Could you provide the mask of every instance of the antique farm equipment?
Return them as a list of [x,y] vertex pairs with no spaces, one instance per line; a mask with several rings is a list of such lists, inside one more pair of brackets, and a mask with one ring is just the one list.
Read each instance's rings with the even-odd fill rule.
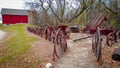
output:
[[48,26],[44,28],[40,27],[39,28],[37,27],[27,27],[27,30],[37,35],[40,35],[42,37],[44,34],[45,39],[53,42],[54,44],[53,57],[53,61],[55,58],[56,55],[58,58],[60,57],[58,53],[58,50],[57,49],[59,45],[59,49],[62,49],[59,51],[66,52],[67,46],[67,39],[66,41],[67,37],[71,36],[70,35],[70,31],[68,26],[64,25],[61,25],[56,27],[50,26]]
[[[102,40],[101,35],[105,35],[106,37],[106,42],[108,46],[112,46],[113,43],[117,42],[117,37],[119,37],[119,30],[103,30],[98,27],[95,33],[94,32],[94,37],[92,39],[92,49],[93,53],[95,53],[97,60],[98,61],[99,61],[101,56],[101,52],[102,48],[101,49],[102,44],[101,46]],[[114,58],[115,58],[115,57],[114,56]]]
[[[102,24],[105,19],[106,21],[106,16],[103,15],[99,16],[97,18],[97,16],[92,19],[83,29],[83,32],[89,31],[90,33],[94,34],[95,31],[93,33],[93,29],[94,30],[96,30],[98,26],[99,28]],[[91,31],[91,30],[92,30],[92,31]]]
[[83,30],[83,32],[87,32],[95,37],[92,38],[92,48],[93,54],[94,52],[98,62],[99,60],[100,62],[101,54],[101,50],[102,50],[101,46],[102,40],[101,35],[107,36],[106,37],[106,43],[108,46],[112,46],[112,44],[116,43],[118,40],[120,36],[120,30],[112,29],[100,29],[103,21],[107,19],[106,18],[105,16],[99,16],[97,17],[98,16],[94,17],[95,18],[91,20],[90,23],[87,24]]
[[118,39],[120,39],[120,30],[114,30],[108,34],[106,38],[106,43],[108,46],[112,46],[113,44],[118,42]]
[[56,45],[60,45],[60,49],[64,52],[66,52],[67,46],[67,39],[66,41],[68,32],[66,31],[67,27],[68,26],[62,25],[60,26],[58,26],[57,29],[55,37],[54,47],[53,60],[55,59],[55,54],[59,59],[59,56],[57,52],[57,48],[58,46]]
[[53,27],[51,26],[47,26],[45,29],[45,39],[49,39],[47,40],[51,41],[51,32],[53,31]]
[[116,48],[113,53],[112,55],[112,59],[118,61],[120,61],[120,48]]
[[[105,19],[106,21],[106,16],[102,15],[100,16],[96,16],[87,24],[83,30],[83,32],[91,34],[93,36],[92,41],[92,48],[93,54],[94,52],[98,62],[99,61],[100,61],[101,56],[101,52],[102,48],[101,49],[102,45],[102,40],[101,35],[105,35],[106,36],[110,33],[114,31],[111,29],[101,29],[102,24]],[[90,37],[85,37],[88,38]]]
[[70,26],[70,28],[71,32],[76,33],[80,32],[79,31],[79,27],[77,26]]
[[[106,16],[102,15],[100,16],[97,17],[97,16],[93,18],[90,22],[90,23],[87,24],[83,30],[83,32],[89,32],[89,34],[94,34],[96,31],[97,27],[101,27],[102,24],[105,19],[106,21]],[[116,38],[116,34],[118,30],[110,29],[101,29],[100,32],[101,35],[105,35],[106,37],[106,41],[107,39],[106,44],[110,46],[111,45],[114,43],[111,43],[111,41],[116,40],[117,36]]]
[[27,29],[28,31],[37,35],[40,35],[42,37],[44,33],[44,28],[38,27],[27,27]]
[[45,33],[44,34],[45,29],[41,27],[40,30],[40,36],[43,37],[43,36]]
[[92,39],[92,47],[93,53],[95,53],[97,60],[98,62],[100,60],[101,52],[101,45],[102,41],[100,31],[99,27],[98,27],[95,33],[93,38]]

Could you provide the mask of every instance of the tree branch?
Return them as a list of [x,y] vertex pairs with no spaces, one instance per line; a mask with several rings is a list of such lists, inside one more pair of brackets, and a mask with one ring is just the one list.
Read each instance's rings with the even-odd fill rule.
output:
[[105,7],[107,9],[114,14],[116,14],[116,12],[115,12],[111,9],[107,7],[105,3],[100,0],[100,1]]
[[59,15],[56,14],[53,9],[51,5],[52,4],[51,0],[48,1],[50,2],[49,5],[51,11],[55,16],[55,18],[56,16],[61,23],[61,20],[59,16]]

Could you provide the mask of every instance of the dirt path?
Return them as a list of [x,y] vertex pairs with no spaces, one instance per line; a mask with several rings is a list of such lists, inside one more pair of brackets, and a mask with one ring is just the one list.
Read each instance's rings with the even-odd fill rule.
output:
[[97,65],[95,59],[96,61],[95,56],[93,56],[93,54],[91,50],[91,39],[89,38],[90,39],[85,39],[77,42],[73,42],[73,40],[79,38],[85,37],[88,35],[79,33],[77,34],[71,34],[71,36],[69,40],[68,41],[68,53],[67,53],[61,57],[61,58],[56,60],[56,62],[54,66],[56,67],[54,68],[99,68],[99,65]]
[[[53,59],[53,46],[55,45],[52,42],[49,41],[44,39],[44,38],[41,38],[42,37],[36,36],[36,35],[33,35],[39,38],[39,41],[36,42],[35,43],[34,42],[32,46],[33,48],[32,48],[32,51],[36,57],[38,57],[42,61],[42,64],[40,64],[41,67],[40,68],[44,68],[46,64],[46,63],[53,63],[53,60],[52,60]],[[39,67],[38,67],[39,68]]]
[[7,33],[1,30],[0,31],[0,41],[2,41],[7,34]]
[[[76,33],[72,33],[70,37],[71,38],[67,40],[68,45],[68,49],[66,53],[59,58],[61,59],[56,59],[53,66],[55,67],[53,68],[102,68],[96,63],[96,59],[93,53],[92,54],[91,45],[91,40],[90,38],[78,41],[79,42],[73,42],[74,39],[76,39],[88,36],[86,34]],[[39,37],[39,41],[34,43],[33,46],[33,53],[41,59],[43,63],[42,65],[43,65],[42,67],[44,68],[45,64],[50,62],[54,62],[52,61],[53,49],[53,43],[49,41],[44,39],[44,38]]]
[[7,32],[0,30],[0,57],[2,52],[2,51],[4,47],[4,41],[6,41],[8,39],[9,35]]

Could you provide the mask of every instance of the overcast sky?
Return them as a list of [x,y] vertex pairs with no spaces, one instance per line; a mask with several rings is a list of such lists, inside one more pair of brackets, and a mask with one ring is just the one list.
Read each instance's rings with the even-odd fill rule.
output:
[[0,0],[0,9],[3,8],[7,8],[20,9],[24,9],[24,0]]

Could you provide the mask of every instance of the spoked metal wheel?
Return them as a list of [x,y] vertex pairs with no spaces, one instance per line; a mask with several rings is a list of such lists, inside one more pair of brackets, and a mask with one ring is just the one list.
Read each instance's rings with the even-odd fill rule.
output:
[[115,33],[111,32],[107,35],[106,42],[106,43],[108,46],[112,46],[113,45],[115,40],[114,39],[114,34]]
[[113,40],[109,40],[108,43],[109,46],[111,46],[115,43],[114,42]]
[[49,28],[46,28],[45,31],[45,38],[47,41],[47,38],[50,42],[51,38],[51,32]]
[[43,37],[44,31],[44,29],[42,28],[40,28],[40,37]]
[[54,48],[53,59],[55,59],[55,54],[59,59],[59,57],[62,53],[66,51],[67,47],[66,35],[65,37],[64,33],[61,28],[59,28],[56,33],[54,45]]
[[47,34],[47,28],[45,28],[44,34],[45,36],[46,41],[48,37]]
[[67,44],[66,37],[63,31],[60,29],[57,35],[58,37],[57,41],[58,40],[59,41],[62,51],[64,51],[65,52],[67,48]]
[[94,48],[94,52],[96,56],[97,52],[97,47],[98,41],[97,32],[95,35],[95,40],[93,41],[95,41],[94,45],[95,43]]
[[100,41],[97,46],[97,47],[96,51],[97,49],[96,53],[97,51],[96,55],[97,61],[99,61],[101,56],[101,41]]
[[100,29],[98,27],[97,30],[95,34],[95,46],[96,44],[95,49],[95,54],[98,62],[100,60],[101,56],[101,42],[102,42],[101,38]]
[[48,28],[47,31],[48,40],[51,41],[51,32]]
[[55,30],[51,31],[51,40],[54,44],[55,40],[55,31],[53,31]]
[[92,50],[94,54],[95,52],[95,40],[96,39],[92,38]]

